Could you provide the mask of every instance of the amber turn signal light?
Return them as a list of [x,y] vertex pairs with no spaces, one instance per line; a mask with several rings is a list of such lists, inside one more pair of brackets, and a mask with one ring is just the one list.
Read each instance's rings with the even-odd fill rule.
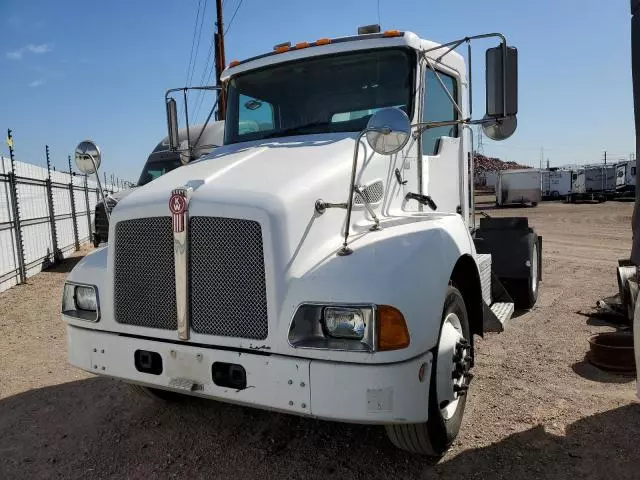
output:
[[384,305],[377,306],[377,350],[379,351],[403,349],[409,346],[410,340],[409,334],[404,317],[400,311],[392,306]]

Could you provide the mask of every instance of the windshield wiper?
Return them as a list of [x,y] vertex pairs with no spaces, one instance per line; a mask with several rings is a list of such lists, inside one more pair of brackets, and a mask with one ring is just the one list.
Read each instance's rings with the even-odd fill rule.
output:
[[286,136],[307,133],[309,133],[304,130],[320,127],[329,127],[332,125],[330,122],[323,121],[319,122],[314,122],[276,131],[266,134],[263,138],[283,137]]

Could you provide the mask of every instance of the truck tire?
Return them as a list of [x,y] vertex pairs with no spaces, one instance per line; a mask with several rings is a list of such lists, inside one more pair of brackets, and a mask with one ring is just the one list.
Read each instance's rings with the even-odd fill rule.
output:
[[529,270],[527,278],[509,280],[507,284],[507,290],[514,300],[515,308],[521,310],[531,309],[536,303],[538,295],[540,276],[540,255],[538,249],[539,247],[536,235],[529,235],[529,253],[527,261],[529,262]]
[[163,402],[172,402],[180,400],[185,396],[176,392],[159,389],[148,387],[141,386],[136,384],[126,383],[126,384],[131,391],[136,394],[144,397],[154,399],[152,400]]
[[[433,351],[434,357],[432,368],[428,402],[428,421],[423,423],[386,425],[386,432],[391,442],[397,447],[404,450],[433,457],[441,457],[446,451],[458,435],[466,403],[466,393],[471,376],[470,371],[472,360],[471,337],[466,308],[462,295],[455,287],[449,285],[445,298],[438,344]],[[451,403],[439,400],[438,383],[454,390],[454,384],[463,389],[460,393],[453,393],[455,399]],[[453,378],[454,372],[461,372],[461,377],[457,379]],[[452,341],[454,346],[453,353],[451,349]],[[458,353],[461,357],[456,360]]]

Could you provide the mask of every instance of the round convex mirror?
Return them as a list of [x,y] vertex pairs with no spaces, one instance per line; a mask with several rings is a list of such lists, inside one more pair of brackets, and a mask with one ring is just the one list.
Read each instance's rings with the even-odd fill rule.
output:
[[[489,138],[496,141],[500,141],[510,137],[515,131],[517,127],[517,119],[515,115],[509,116],[503,119],[498,119],[488,122],[482,124],[482,128],[485,135]],[[486,120],[488,117],[484,116]]]
[[84,140],[77,145],[75,152],[75,160],[77,168],[84,174],[91,174],[96,173],[100,166],[101,162],[101,153],[99,148],[92,140]]
[[389,155],[402,150],[409,140],[411,132],[411,128],[409,120],[405,112],[398,108],[384,108],[374,113],[370,118],[367,127],[368,132],[366,134],[367,140],[372,149],[378,154]]

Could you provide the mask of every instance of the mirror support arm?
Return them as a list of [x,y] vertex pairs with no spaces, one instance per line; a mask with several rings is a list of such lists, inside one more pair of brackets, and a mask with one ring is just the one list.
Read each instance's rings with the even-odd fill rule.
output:
[[103,188],[101,184],[95,159],[92,154],[85,153],[86,156],[90,158],[94,167],[94,171],[104,206],[106,216],[108,221],[110,221],[110,213],[107,207],[106,197],[105,197]]
[[350,226],[354,192],[355,188],[355,180],[357,168],[357,161],[360,141],[367,133],[375,131],[382,133],[387,132],[382,129],[375,129],[367,128],[360,133],[356,139],[356,144],[354,150],[348,197],[347,202],[347,208],[345,229],[343,245],[337,254],[340,256],[345,256],[349,255],[353,252],[348,246],[348,239],[350,232]]

